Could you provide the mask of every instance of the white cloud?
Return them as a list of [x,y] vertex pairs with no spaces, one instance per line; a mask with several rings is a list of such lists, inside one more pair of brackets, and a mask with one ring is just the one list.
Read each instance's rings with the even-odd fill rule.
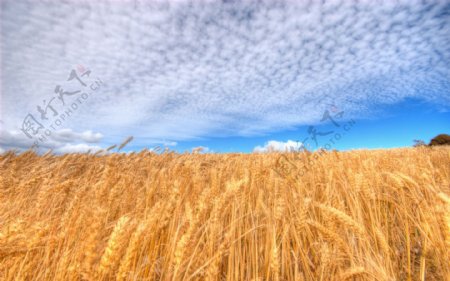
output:
[[167,146],[177,146],[178,143],[174,141],[163,141],[162,143],[161,141],[162,145]]
[[89,151],[93,153],[94,152],[96,152],[102,149],[102,147],[98,146],[91,145],[85,144],[65,144],[65,145],[56,149],[55,150],[56,153],[85,153]]
[[70,129],[61,129],[63,130],[55,131],[52,135],[53,139],[54,139],[58,141],[67,142],[82,141],[90,143],[96,143],[100,141],[102,141],[101,140],[103,136],[101,133],[94,133],[90,130],[79,133],[75,132]]
[[253,151],[256,152],[283,152],[298,151],[301,147],[302,149],[302,144],[296,141],[291,140],[285,141],[287,142],[273,140],[269,140],[264,146],[256,146]]
[[[91,79],[100,78],[105,84],[85,101],[64,122],[61,128],[72,128],[74,132],[102,132],[103,136],[92,133],[78,135],[68,132],[58,135],[60,141],[76,139],[81,142],[119,143],[123,136],[133,135],[137,146],[150,144],[149,140],[179,141],[214,136],[247,136],[286,129],[294,126],[319,122],[326,106],[331,103],[344,110],[347,118],[369,116],[379,105],[396,103],[408,97],[423,99],[449,108],[450,47],[448,5],[445,1],[404,1],[380,3],[369,1],[330,1],[323,4],[319,1],[257,2],[212,2],[182,1],[173,2],[69,1],[55,5],[47,2],[2,0],[2,64],[1,74],[2,88],[1,117],[5,131],[19,130],[26,114],[31,113],[38,117],[37,106],[55,97],[54,88],[58,84],[75,91],[74,85],[66,81],[70,70],[80,64],[91,69]],[[81,94],[65,97],[69,105]]]
[[[42,132],[42,141],[37,141],[38,145],[37,150],[41,152],[51,149],[58,153],[70,153],[71,151],[78,152],[90,149],[94,150],[100,148],[100,146],[87,144],[90,143],[99,143],[103,136],[99,133],[95,133],[91,131],[77,132],[67,129],[66,130],[52,131],[47,135]],[[22,131],[10,130],[12,131],[4,130],[0,130],[0,144],[2,148],[6,150],[15,149],[21,151],[29,149],[34,146],[36,139],[29,138]],[[75,144],[77,142],[81,143]]]
[[193,153],[205,153],[212,152],[208,147],[202,146],[196,146],[198,147],[193,147],[192,150]]

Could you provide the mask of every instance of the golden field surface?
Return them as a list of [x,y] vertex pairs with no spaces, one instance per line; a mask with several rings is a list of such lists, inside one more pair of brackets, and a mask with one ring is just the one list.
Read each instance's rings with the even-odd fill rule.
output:
[[239,154],[178,154],[171,152],[158,154],[147,151],[129,154],[115,153],[104,155],[80,154],[56,155],[46,154],[40,156],[32,152],[17,154],[10,152],[0,156],[0,280],[325,280],[450,280],[450,147],[425,147],[384,150],[361,150],[348,152]]

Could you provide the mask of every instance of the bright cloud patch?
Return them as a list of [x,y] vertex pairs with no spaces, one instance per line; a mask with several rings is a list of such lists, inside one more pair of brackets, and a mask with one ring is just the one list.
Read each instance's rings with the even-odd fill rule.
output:
[[100,146],[97,146],[85,144],[65,144],[64,146],[60,147],[55,150],[56,153],[85,153],[90,151],[91,152],[96,152],[102,149]]
[[197,147],[193,147],[192,150],[193,153],[205,153],[210,152],[210,149],[207,147],[203,146],[199,146]]
[[302,147],[301,143],[297,142],[298,141],[289,140],[285,142],[273,140],[269,140],[264,146],[256,146],[253,151],[256,152],[284,152],[297,151]]
[[56,140],[64,142],[73,141],[77,141],[77,140],[86,142],[91,143],[95,143],[100,141],[103,137],[103,135],[99,133],[94,133],[90,130],[80,133],[73,132],[71,129],[64,129],[62,130],[57,131],[53,134],[53,138]]
[[[58,153],[83,152],[87,152],[88,150],[95,151],[101,149],[99,145],[102,139],[102,135],[99,133],[95,133],[91,131],[79,132],[75,132],[69,129],[66,129],[53,132],[47,136],[48,135],[43,134],[43,140],[38,142],[38,146],[35,145],[34,140],[27,137],[23,132],[14,130],[10,131],[3,131],[0,135],[0,149],[8,150],[9,149],[17,149],[21,151],[33,148],[37,149],[37,151],[42,152],[51,149]],[[96,142],[96,146],[92,144]]]

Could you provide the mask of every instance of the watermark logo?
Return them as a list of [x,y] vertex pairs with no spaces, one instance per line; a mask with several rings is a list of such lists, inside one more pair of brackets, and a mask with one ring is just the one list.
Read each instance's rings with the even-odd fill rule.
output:
[[[326,143],[322,148],[326,149],[330,149],[334,143],[333,138],[337,140],[341,139],[342,137],[341,133],[333,130],[329,131],[318,131],[315,126],[309,126],[307,131],[308,133],[308,137],[304,138],[299,144],[299,140],[297,140],[298,147],[305,149],[307,145],[309,149],[312,148],[308,142],[310,140],[314,142],[315,148],[320,148],[318,138],[332,135],[332,138],[329,137],[329,143]],[[345,112],[340,110],[338,107],[333,104],[331,104],[324,112],[320,122],[325,122],[329,121],[337,128],[346,130],[344,131],[349,131],[353,125],[354,121],[349,122],[341,127],[341,125],[336,120],[342,119]]]
[[105,85],[100,78],[93,79],[91,70],[82,65],[78,65],[71,70],[66,81],[55,85],[53,96],[43,100],[41,104],[36,105],[36,112],[27,114],[22,123],[21,131],[30,139],[34,140],[32,148],[38,148],[40,144],[46,142],[53,132],[60,128],[76,110],[77,111],[82,104],[87,101],[90,95]]
[[[287,154],[282,154],[278,161],[278,165],[274,169],[279,175],[284,177],[290,175],[295,175],[295,177],[302,176],[306,174],[323,154],[325,151],[329,150],[342,139],[345,134],[351,130],[356,123],[353,119],[343,122],[339,122],[344,116],[345,112],[333,104],[331,104],[324,112],[320,122],[331,122],[335,128],[334,130],[326,131],[320,131],[314,126],[309,126],[307,130],[308,136],[301,141],[301,142],[297,140],[297,144],[296,148],[289,150],[292,152],[306,151],[313,146],[308,142],[311,141],[317,150],[307,162],[303,161],[299,154],[294,154],[293,158],[289,158]],[[319,138],[322,145],[319,146]],[[325,142],[321,139],[326,138]]]

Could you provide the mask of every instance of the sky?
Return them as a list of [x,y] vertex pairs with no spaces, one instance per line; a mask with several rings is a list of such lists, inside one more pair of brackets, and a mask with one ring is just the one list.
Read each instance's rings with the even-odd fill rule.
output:
[[411,146],[414,139],[428,141],[437,134],[450,132],[450,1],[146,1],[41,1],[1,0],[1,40],[0,153],[11,149],[24,150],[32,147],[40,151],[51,149],[56,153],[95,151],[120,143],[131,135],[133,139],[124,151],[136,151],[161,147],[180,152],[201,148],[203,152],[260,152],[306,148],[313,150],[320,148],[344,150],[370,148],[387,148]]

